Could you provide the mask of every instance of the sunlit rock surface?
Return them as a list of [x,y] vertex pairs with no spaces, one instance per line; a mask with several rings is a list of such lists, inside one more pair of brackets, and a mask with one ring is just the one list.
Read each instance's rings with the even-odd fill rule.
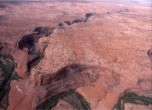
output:
[[[0,7],[0,46],[1,54],[9,54],[13,56],[14,61],[17,65],[14,72],[16,72],[17,78],[14,80],[10,80],[10,90],[7,90],[8,94],[0,102],[4,102],[8,101],[3,108],[10,110],[36,110],[42,109],[63,110],[113,110],[150,110],[152,106],[152,59],[151,55],[152,41],[152,27],[151,23],[152,17],[150,2],[134,2],[130,2],[123,0],[125,1],[111,2],[104,1],[96,2],[26,2],[3,3]],[[1,83],[5,79],[0,76]],[[3,74],[1,68],[0,70],[0,74]]]

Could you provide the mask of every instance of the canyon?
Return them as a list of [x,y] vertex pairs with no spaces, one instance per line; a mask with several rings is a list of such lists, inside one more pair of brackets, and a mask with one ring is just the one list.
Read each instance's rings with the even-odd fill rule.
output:
[[112,2],[104,0],[98,1],[82,1],[52,1],[40,2],[36,1],[30,2],[19,2],[0,2],[0,110],[72,110],[152,110],[152,13],[151,2],[147,1],[138,2],[124,1],[126,0]]

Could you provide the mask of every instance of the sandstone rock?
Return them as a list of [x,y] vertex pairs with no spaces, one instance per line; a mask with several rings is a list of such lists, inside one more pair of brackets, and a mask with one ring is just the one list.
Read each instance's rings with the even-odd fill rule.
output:
[[17,51],[14,51],[13,55],[14,59],[17,64],[16,71],[17,72],[19,76],[24,78],[28,76],[29,75],[28,70],[27,64],[28,62],[28,53],[24,51],[20,50],[15,50]]
[[[16,81],[12,81],[11,86],[12,88],[10,93],[9,96],[10,97],[9,102],[12,102],[14,99],[14,97],[18,97],[14,103],[10,103],[8,110],[12,110],[13,108],[17,106],[18,109],[23,107],[23,105],[26,109],[30,108],[34,109],[37,108],[38,105],[55,95],[62,92],[66,91],[70,89],[74,89],[83,86],[88,85],[96,81],[102,73],[100,73],[100,70],[105,70],[103,69],[98,67],[81,65],[78,65],[74,64],[76,65],[71,65],[61,69],[62,70],[57,71],[53,76],[51,75],[44,74],[40,73],[34,73],[32,74],[30,79],[17,82]],[[19,106],[17,102],[21,101],[22,99],[22,101]],[[26,97],[27,93],[29,97]],[[30,103],[29,100],[32,102],[34,103]],[[25,102],[28,101],[27,103]]]

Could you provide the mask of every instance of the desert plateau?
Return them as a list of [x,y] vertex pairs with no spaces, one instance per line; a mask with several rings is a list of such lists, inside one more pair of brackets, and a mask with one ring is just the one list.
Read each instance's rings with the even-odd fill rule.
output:
[[0,110],[152,110],[152,0],[0,0]]

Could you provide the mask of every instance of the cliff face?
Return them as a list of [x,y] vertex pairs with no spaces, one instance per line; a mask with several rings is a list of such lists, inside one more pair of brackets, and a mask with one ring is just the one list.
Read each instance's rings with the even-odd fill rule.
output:
[[[126,4],[125,7],[117,4],[111,4],[106,2],[105,4],[97,3],[61,3],[53,3],[55,4],[44,3],[44,7],[38,3],[32,4],[23,4],[13,7],[17,10],[19,7],[28,5],[24,12],[29,12],[29,8],[34,10],[27,15],[32,15],[33,12],[37,13],[36,9],[44,13],[39,16],[46,20],[42,24],[47,26],[40,26],[33,28],[33,24],[35,27],[35,22],[28,20],[32,23],[32,29],[26,34],[19,38],[19,39],[16,43],[2,40],[0,45],[1,55],[8,54],[13,56],[13,62],[17,63],[15,71],[16,73],[15,80],[10,79],[10,90],[7,95],[6,100],[4,97],[2,103],[8,102],[6,105],[8,110],[33,110],[46,109],[61,110],[63,109],[68,110],[113,110],[128,110],[133,109],[137,110],[143,108],[149,110],[152,106],[152,77],[151,64],[152,57],[150,48],[152,43],[151,32],[152,28],[150,24],[151,20],[150,8],[144,6],[128,7],[135,4]],[[27,22],[27,18],[32,20],[38,18],[36,14],[30,16],[23,15],[22,11],[18,11],[19,15],[22,15],[23,19]],[[58,24],[56,26],[49,24],[50,18],[52,19]],[[57,12],[53,17],[51,14],[47,15],[48,12],[53,10]],[[0,59],[3,64],[10,59]],[[4,73],[1,68],[0,70],[0,75]],[[79,13],[75,9],[81,9]],[[63,10],[63,16],[61,13],[59,10]],[[21,28],[25,29],[29,26],[25,24],[25,28]],[[109,5],[114,7],[108,9]],[[2,76],[1,81],[5,80]],[[43,20],[37,20],[38,23]],[[61,22],[60,18],[64,18]],[[9,27],[5,27],[7,28],[9,33]],[[67,16],[72,13],[70,17]],[[16,14],[12,16],[15,18]],[[103,10],[100,9],[104,6]],[[22,20],[17,19],[21,22]]]

